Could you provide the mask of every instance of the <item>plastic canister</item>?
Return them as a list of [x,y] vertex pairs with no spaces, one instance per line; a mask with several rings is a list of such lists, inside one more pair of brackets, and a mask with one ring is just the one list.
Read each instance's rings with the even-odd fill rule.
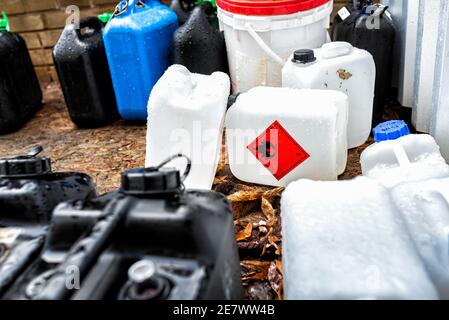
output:
[[227,49],[233,92],[245,92],[257,86],[268,86],[281,87],[281,70],[286,60],[295,49],[304,47],[317,48],[322,46],[328,39],[329,16],[333,8],[333,1],[329,0],[233,0],[217,0],[220,29],[224,31]]
[[80,127],[96,127],[108,124],[118,120],[119,116],[103,41],[102,32],[105,22],[110,21],[108,15],[104,13],[100,18],[92,17],[81,20],[79,26],[70,23],[66,26],[53,50],[54,61],[70,117],[75,124]]
[[429,275],[440,294],[440,298],[445,300],[449,299],[449,254],[448,240],[449,238],[449,178],[407,183],[405,183],[392,189],[392,199],[396,206],[401,212],[403,219],[406,223],[412,237],[424,263]]
[[365,143],[370,134],[372,121],[376,69],[372,55],[367,51],[356,48],[346,42],[334,42],[323,45],[321,49],[313,50],[296,50],[283,68],[282,81],[283,87],[297,88],[324,89],[336,90],[345,93],[349,99],[348,145],[348,148],[355,148]]
[[438,294],[428,275],[407,229],[397,209],[390,199],[388,190],[377,182],[364,177],[360,177],[354,180],[331,182],[312,181],[303,179],[290,184],[282,195],[281,204],[283,244],[283,266],[286,299],[328,299],[332,300],[355,299],[438,299]]
[[178,28],[174,34],[173,45],[174,52],[173,57],[174,63],[183,65],[188,68],[191,72],[209,75],[215,71],[228,72],[228,65],[225,42],[223,34],[213,25],[213,21],[216,20],[215,8],[211,2],[203,2],[193,10],[185,24]]
[[376,82],[373,119],[376,124],[380,122],[383,114],[386,96],[391,86],[392,73],[393,51],[396,30],[390,15],[387,11],[388,7],[384,6],[371,5],[373,1],[369,0],[360,1],[362,5],[362,10],[354,10],[349,14],[337,15],[334,25],[333,38],[334,41],[346,41],[358,48],[367,50],[373,55],[376,66]]
[[252,183],[275,186],[285,186],[289,183],[300,178],[307,178],[319,180],[336,180],[338,175],[344,171],[347,158],[347,117],[348,103],[347,96],[340,92],[328,90],[302,90],[286,88],[257,87],[238,96],[237,100],[228,110],[226,122],[226,136],[230,167],[233,174],[240,180]]
[[170,64],[171,48],[173,35],[178,25],[177,15],[169,8],[156,0],[121,0],[114,13],[114,17],[109,21],[103,32],[103,37],[120,115],[126,120],[147,120],[147,102],[152,88]]
[[374,136],[376,143],[368,147],[361,155],[361,163],[363,175],[377,180],[387,187],[391,188],[401,183],[419,181],[437,178],[449,177],[449,166],[445,161],[440,152],[439,147],[432,136],[425,134],[410,134],[406,122],[395,120],[382,123],[373,130]]
[[0,70],[2,70],[0,74],[0,134],[9,133],[18,129],[22,126],[35,114],[42,104],[42,93],[34,67],[26,44],[23,38],[18,33],[9,32],[9,19],[3,11],[0,20]]
[[[148,120],[146,166],[156,166],[172,155],[180,153],[189,157],[192,161],[191,172],[183,184],[190,189],[211,189],[220,157],[223,130],[226,110],[230,88],[229,76],[221,72],[216,72],[209,76],[191,73],[183,65],[173,65],[168,69],[155,86],[151,94],[148,104]],[[182,158],[172,162],[177,169],[183,170],[185,164]]]

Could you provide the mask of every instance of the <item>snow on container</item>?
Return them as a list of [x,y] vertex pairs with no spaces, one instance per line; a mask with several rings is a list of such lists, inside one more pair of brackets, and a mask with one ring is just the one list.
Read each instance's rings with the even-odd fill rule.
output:
[[119,117],[107,59],[102,38],[102,30],[105,24],[95,16],[80,21],[79,28],[74,24],[67,25],[53,50],[53,56],[60,83],[71,119],[78,127],[96,127],[109,124],[116,121]]
[[387,11],[387,7],[384,6],[370,5],[373,1],[369,0],[361,1],[362,6],[362,10],[354,10],[347,16],[337,16],[334,24],[333,37],[333,41],[347,41],[357,48],[364,49],[372,54],[376,65],[376,83],[373,113],[374,124],[381,121],[384,109],[386,96],[391,86],[392,55],[396,30],[392,20]]
[[[148,103],[148,120],[146,166],[154,166],[160,163],[173,154],[181,153],[189,157],[192,161],[192,171],[184,183],[187,188],[196,189],[211,189],[219,160],[224,122],[230,87],[229,76],[218,71],[209,76],[191,73],[182,65],[172,65],[154,87]],[[186,166],[182,159],[178,159],[173,162],[174,166],[181,170]]]
[[342,299],[437,299],[438,295],[428,275],[404,223],[395,207],[390,201],[387,189],[371,179],[362,177],[355,180],[332,182],[316,182],[308,180],[300,180],[289,185],[283,194],[281,204],[283,239],[283,262],[285,293],[286,299]]
[[283,87],[295,88],[326,89],[340,91],[346,94],[349,99],[348,148],[355,148],[365,143],[371,132],[376,69],[372,55],[367,51],[356,48],[346,42],[333,42],[323,45],[321,49],[314,50],[304,49],[295,51],[283,68],[282,81]]
[[400,210],[416,246],[424,262],[429,275],[440,294],[440,299],[449,300],[449,205],[449,178],[438,180],[430,180],[423,182],[410,183],[401,185],[393,189],[392,194],[392,198],[395,204]]
[[10,133],[22,127],[37,111],[41,107],[42,101],[42,92],[25,41],[19,34],[15,33],[9,32],[9,23],[6,15],[3,11],[3,17],[0,18],[0,123],[0,134]]
[[153,87],[171,63],[171,47],[173,35],[178,25],[176,14],[169,8],[156,0],[122,0],[117,7],[113,17],[108,23],[103,32],[103,37],[120,115],[126,120],[147,120],[147,106],[148,98]]
[[409,130],[404,121],[390,121],[381,124],[373,130],[376,143],[368,147],[361,155],[361,163],[363,175],[378,180],[384,185],[389,188],[393,187],[404,182],[420,181],[429,179],[438,178],[449,177],[449,167],[440,153],[439,147],[432,136],[424,134],[409,134]]
[[329,38],[327,30],[329,26],[329,17],[333,7],[333,1],[326,0],[217,0],[220,27],[224,32],[226,41],[231,79],[234,92],[245,92],[257,86],[268,86],[281,87],[281,70],[286,60],[295,49],[304,47],[317,48],[322,46]]
[[236,101],[228,111],[226,122],[226,135],[230,166],[232,173],[240,180],[252,183],[275,186],[285,186],[289,183],[300,178],[307,178],[319,180],[336,180],[338,175],[345,170],[347,158],[347,123],[348,101],[347,96],[339,92],[328,90],[302,90],[286,88],[257,87],[244,94],[239,95]]

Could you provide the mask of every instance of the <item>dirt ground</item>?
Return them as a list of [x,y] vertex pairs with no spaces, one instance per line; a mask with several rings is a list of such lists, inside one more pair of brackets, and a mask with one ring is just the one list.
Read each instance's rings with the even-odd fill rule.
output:
[[[120,183],[120,175],[123,170],[144,166],[146,129],[145,124],[131,124],[122,122],[100,129],[78,130],[69,118],[59,84],[52,84],[44,89],[44,107],[26,126],[16,133],[0,136],[0,158],[26,154],[33,146],[40,145],[44,147],[43,155],[51,157],[54,171],[76,171],[88,173],[95,179],[99,193],[107,192],[116,189]],[[279,202],[283,189],[251,185],[237,180],[230,172],[224,149],[214,185],[214,189],[227,195],[233,207],[235,228],[241,257],[242,279],[248,299],[281,299],[283,295],[282,290],[282,276],[281,249],[282,245]],[[371,138],[366,145],[350,151],[347,170],[339,179],[349,179],[361,174],[359,159],[361,152],[372,142]],[[386,119],[400,118],[397,108],[388,108]]]

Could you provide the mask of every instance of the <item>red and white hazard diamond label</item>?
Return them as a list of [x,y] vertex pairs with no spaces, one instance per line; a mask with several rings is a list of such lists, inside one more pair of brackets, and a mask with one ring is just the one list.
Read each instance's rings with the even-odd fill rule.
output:
[[278,180],[280,180],[297,167],[307,160],[310,156],[277,120],[265,130],[265,131],[250,144],[247,147],[255,156],[273,175]]

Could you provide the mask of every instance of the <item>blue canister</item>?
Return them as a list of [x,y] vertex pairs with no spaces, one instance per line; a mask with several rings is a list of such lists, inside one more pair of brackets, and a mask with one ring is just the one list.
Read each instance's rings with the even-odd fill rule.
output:
[[150,93],[153,87],[171,63],[171,46],[173,35],[178,25],[177,15],[169,8],[156,0],[122,0],[116,8],[113,18],[109,21],[103,32],[103,37],[119,111],[124,120],[147,120],[147,104]]

